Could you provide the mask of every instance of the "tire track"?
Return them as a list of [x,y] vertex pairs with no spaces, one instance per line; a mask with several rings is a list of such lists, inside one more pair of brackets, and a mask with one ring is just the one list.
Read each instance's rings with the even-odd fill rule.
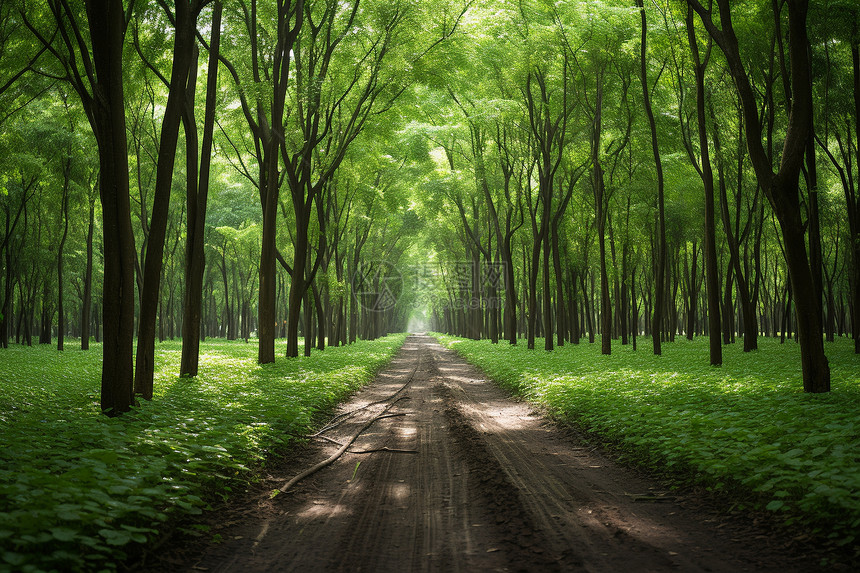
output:
[[[498,538],[498,545],[490,550],[505,549],[509,566],[516,570],[526,570],[536,568],[542,571],[554,572],[563,570],[563,562],[570,561],[569,550],[555,556],[546,540],[544,530],[535,524],[520,497],[520,490],[511,481],[497,458],[487,448],[482,436],[463,415],[449,386],[439,383],[435,388],[442,398],[450,436],[459,446],[470,470],[469,503],[486,507],[495,517],[492,524]],[[575,564],[569,563],[566,568],[571,568]]]
[[[522,571],[659,572],[813,571],[815,567],[784,555],[760,537],[752,543],[715,530],[707,520],[675,503],[637,503],[637,499],[661,486],[635,476],[560,431],[488,381],[483,374],[428,336],[410,336],[388,367],[341,409],[344,414],[326,433],[328,441],[314,441],[300,459],[285,463],[259,486],[256,496],[212,519],[212,532],[222,543],[200,544],[195,552],[186,547],[165,548],[161,566],[152,566],[147,571],[200,571],[249,573],[267,571],[423,572]],[[396,417],[379,419],[355,440],[352,451],[387,450],[361,455],[347,450],[336,462],[295,485],[288,493],[272,496],[272,491],[294,475],[328,457],[374,417],[399,387],[398,400],[388,408]]]

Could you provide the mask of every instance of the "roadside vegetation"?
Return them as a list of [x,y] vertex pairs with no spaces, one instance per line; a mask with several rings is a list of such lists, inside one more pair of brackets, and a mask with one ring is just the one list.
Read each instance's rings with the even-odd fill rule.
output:
[[820,395],[804,393],[799,383],[801,377],[798,345],[793,342],[781,344],[776,339],[760,339],[760,350],[745,354],[740,343],[723,348],[728,359],[721,368],[710,367],[706,360],[708,344],[706,337],[664,345],[662,358],[642,348],[634,352],[630,345],[613,347],[613,355],[601,355],[599,345],[565,345],[552,352],[530,351],[523,345],[515,346],[436,335],[439,339],[515,394],[548,409],[553,415],[616,447],[622,456],[685,484],[698,484],[733,497],[740,508],[766,509],[783,517],[785,522],[806,525],[811,536],[828,538],[833,544],[845,546],[857,542],[860,518],[860,368],[850,340],[840,339],[826,347],[834,378],[832,392]]
[[70,351],[59,353],[51,347],[10,347],[0,354],[3,383],[0,412],[0,571],[112,570],[131,547],[151,541],[167,523],[183,515],[199,513],[212,501],[226,496],[264,464],[270,452],[281,452],[304,434],[318,411],[331,407],[370,379],[401,345],[405,335],[394,335],[274,364],[257,365],[256,345],[221,340],[207,341],[202,346],[198,378],[177,378],[182,343],[166,342],[156,348],[156,395],[120,419],[100,415],[99,396],[101,352]]

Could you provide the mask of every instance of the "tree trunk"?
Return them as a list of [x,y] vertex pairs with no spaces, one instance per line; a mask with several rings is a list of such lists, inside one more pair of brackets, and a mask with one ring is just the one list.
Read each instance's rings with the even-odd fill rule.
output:
[[709,332],[710,362],[712,366],[721,366],[722,360],[720,305],[720,292],[719,288],[714,216],[714,178],[710,158],[705,111],[705,91],[704,78],[705,64],[701,63],[693,21],[693,9],[687,11],[687,22],[688,40],[693,58],[696,81],[696,98],[699,140],[701,159],[700,175],[703,181],[705,210],[704,249]]
[[621,279],[621,283],[619,295],[620,301],[619,307],[620,315],[621,335],[622,345],[627,345],[629,342],[629,331],[630,327],[629,314],[629,293],[628,268],[630,245],[629,235],[631,198],[628,194],[625,216],[626,216],[625,227],[625,236],[622,248]]
[[607,268],[606,235],[607,207],[603,168],[600,161],[602,124],[602,108],[603,92],[602,81],[598,78],[595,100],[595,113],[592,126],[591,141],[591,154],[593,173],[592,181],[599,248],[600,285],[601,301],[601,353],[605,355],[611,354],[611,343],[612,315],[608,273]]
[[709,110],[714,126],[714,143],[718,158],[719,185],[721,218],[730,254],[730,260],[727,269],[725,308],[726,323],[731,326],[730,341],[734,343],[734,320],[728,319],[734,313],[731,301],[731,276],[737,286],[738,302],[741,311],[744,346],[744,352],[749,352],[758,348],[757,341],[757,328],[755,316],[755,308],[751,297],[749,283],[749,272],[745,273],[742,265],[739,242],[743,242],[748,237],[757,202],[758,192],[755,197],[748,221],[743,231],[740,230],[740,202],[743,178],[743,163],[742,148],[738,148],[737,183],[735,218],[735,225],[733,230],[729,213],[728,196],[721,146],[720,134],[712,101],[709,101]]
[[[244,82],[233,65],[221,58],[230,72],[239,91],[243,113],[254,136],[257,162],[259,167],[258,184],[262,214],[262,231],[259,274],[258,309],[258,363],[262,364],[275,362],[276,312],[276,221],[279,198],[280,175],[279,166],[279,146],[284,140],[284,109],[294,45],[302,26],[304,13],[304,0],[285,0],[278,2],[276,17],[277,36],[274,42],[260,42],[257,18],[257,2],[252,2],[250,11],[243,11],[245,27],[251,43],[252,68],[250,81]],[[294,320],[292,332],[288,332],[288,357],[297,355],[297,320]],[[263,85],[264,77],[271,80],[271,98],[266,98],[262,92],[245,84]],[[292,306],[300,301],[295,301],[291,290],[289,313],[293,312]],[[256,98],[256,106],[253,110],[246,94]],[[293,265],[297,271],[293,273],[301,278],[301,266]],[[271,69],[262,70],[261,65],[270,63]],[[272,53],[260,53],[272,48]],[[295,23],[289,26],[294,17]]]
[[716,27],[709,12],[697,0],[688,0],[703,21],[710,34],[721,47],[744,108],[744,121],[749,152],[759,182],[767,195],[779,222],[784,241],[786,257],[796,307],[798,340],[801,346],[801,357],[804,390],[808,392],[825,392],[830,390],[830,368],[825,354],[819,311],[815,301],[814,281],[806,251],[799,198],[798,179],[811,131],[813,109],[807,27],[808,0],[787,0],[791,67],[792,105],[778,173],[774,173],[771,158],[762,145],[758,103],[741,56],[737,38],[732,27],[731,10],[728,0],[717,0],[722,29]]
[[317,331],[317,340],[316,345],[318,350],[325,350],[326,332],[326,319],[320,291],[315,282],[312,285],[312,292],[314,300],[314,305],[316,313]]
[[647,19],[642,0],[636,0],[636,6],[640,9],[641,25],[640,62],[640,76],[643,92],[643,101],[650,128],[652,149],[655,162],[657,181],[657,200],[658,224],[656,241],[655,274],[655,301],[653,318],[651,327],[654,355],[662,354],[661,335],[664,310],[663,305],[665,287],[666,265],[666,241],[664,187],[664,179],[661,156],[658,143],[656,124],[651,102],[647,73]]
[[185,123],[187,170],[187,226],[185,252],[186,256],[182,329],[182,349],[180,369],[180,376],[197,376],[199,366],[199,349],[201,338],[201,322],[205,260],[204,245],[205,223],[207,208],[217,90],[218,57],[220,50],[220,31],[223,4],[221,0],[216,0],[213,13],[212,32],[209,50],[206,104],[204,116],[203,141],[199,174],[197,178],[196,161],[197,148],[196,139],[196,126],[193,120],[193,99],[186,97],[186,114],[182,117]]
[[[851,312],[852,335],[854,342],[854,350],[856,354],[860,354],[860,204],[854,190],[846,187],[845,191],[849,214],[852,259],[849,302],[849,308]],[[852,58],[855,123],[856,158],[856,164],[860,165],[860,42],[855,41],[851,46]],[[853,36],[857,39],[858,33],[855,27]]]
[[312,294],[311,289],[306,289],[303,298],[303,309],[302,316],[304,320],[303,334],[304,340],[303,349],[303,353],[306,357],[311,355],[313,344],[314,346],[313,319],[313,301],[311,300]]
[[[11,245],[8,245],[4,252],[5,264],[5,271],[4,292],[3,305],[0,309],[0,348],[8,348],[9,344],[9,334],[12,322],[10,318],[12,314],[12,300],[14,295],[13,286],[13,272],[11,250]],[[9,226],[8,221],[9,217],[7,211],[7,230]]]
[[[297,213],[296,218],[297,227],[294,237],[294,261],[289,293],[289,300],[287,334],[287,344],[286,357],[298,357],[298,328],[303,299],[307,290],[305,282],[305,270],[307,263],[308,242],[307,227],[304,218]],[[311,314],[311,308],[305,308],[306,313]],[[261,322],[265,316],[261,312]],[[309,334],[305,332],[305,338]]]
[[[824,350],[814,284],[811,272],[791,272],[790,276],[794,301],[797,339],[802,345],[801,360],[804,385],[804,391],[817,393],[830,391],[830,376],[829,367]],[[785,246],[786,258],[790,268],[802,268],[804,264],[809,269],[805,242],[803,238],[802,223],[799,217],[795,220],[787,220],[788,224],[783,223],[783,238]],[[806,350],[802,348],[806,343]],[[818,344],[809,344],[814,341]]]
[[571,328],[570,330],[571,342],[576,345],[580,344],[581,332],[579,317],[578,298],[576,293],[577,289],[577,270],[572,268],[569,272],[568,290],[569,294],[570,324]]
[[[586,326],[588,333],[588,339],[590,344],[595,343],[594,307],[594,303],[593,296],[589,296],[587,285],[589,274],[584,272],[581,276],[581,288],[583,293],[584,307],[584,312],[586,319]],[[593,288],[593,275],[591,275],[591,283]]]
[[71,157],[69,157],[64,164],[64,181],[62,201],[63,226],[63,233],[58,247],[57,260],[57,275],[58,281],[57,285],[58,291],[57,295],[58,305],[57,349],[61,352],[64,348],[65,320],[64,298],[63,253],[68,234],[69,224],[68,212],[69,208],[69,189],[71,165]]
[[135,371],[134,393],[150,401],[153,394],[154,354],[155,331],[163,263],[166,231],[178,136],[190,70],[192,78],[196,78],[196,66],[191,67],[194,62],[196,18],[197,14],[193,11],[189,2],[183,0],[175,3],[175,34],[173,50],[173,61],[167,102],[165,107],[159,144],[154,195],[143,276],[143,287],[140,298],[140,309],[138,327],[138,342]]
[[[482,304],[481,279],[481,253],[478,245],[473,245],[471,252],[472,258],[470,267],[471,275],[471,294],[468,307],[469,325],[469,338],[476,340],[480,340],[482,336],[482,315],[481,308]],[[377,336],[381,336],[381,332],[376,332]]]
[[134,235],[132,231],[129,191],[129,175],[123,85],[122,56],[125,25],[122,3],[118,0],[93,0],[87,4],[87,10],[94,62],[98,82],[94,89],[91,120],[98,146],[100,170],[100,191],[103,218],[104,272],[102,316],[104,341],[102,367],[101,410],[110,416],[116,416],[129,410],[133,402],[133,353],[135,290],[134,265],[135,258]]
[[528,301],[527,320],[528,324],[527,329],[527,348],[533,350],[535,346],[536,331],[538,310],[537,297],[537,284],[538,280],[540,245],[539,238],[535,238],[532,247],[532,255],[530,264],[526,268],[528,272]]
[[506,336],[510,345],[517,345],[517,307],[516,280],[514,274],[514,266],[512,254],[511,241],[512,233],[508,233],[505,237],[501,254],[503,263],[505,294],[504,327]]
[[631,301],[631,320],[630,325],[631,329],[632,345],[633,350],[637,351],[637,338],[639,327],[638,310],[637,306],[636,289],[635,287],[636,283],[635,275],[636,275],[635,267],[631,270],[630,279]]
[[[550,272],[551,272],[550,259],[550,247],[548,238],[545,234],[544,245],[542,255],[542,267],[543,319],[545,344],[544,349],[550,352],[554,347],[553,339],[554,333],[554,327]],[[549,218],[548,210],[545,210],[544,219]]]
[[[807,211],[808,231],[808,252],[813,284],[813,297],[818,309],[818,323],[823,327],[823,297],[824,291],[823,268],[819,200],[817,167],[814,136],[814,125],[810,126],[811,135],[808,140],[806,154]],[[812,123],[814,114],[810,114],[810,125]]]
[[[263,364],[275,362],[276,292],[276,238],[279,177],[277,139],[271,135],[265,145],[264,160],[260,167],[260,186],[261,204],[263,215],[259,278],[258,313],[258,363]],[[298,356],[298,313],[301,307],[302,290],[304,285],[303,276],[304,261],[299,259],[304,257],[304,250],[300,245],[296,245],[296,258],[294,262],[289,299],[288,322],[288,343],[286,355],[290,357]]]
[[[601,353],[605,355],[611,354],[611,340],[612,314],[606,256],[605,235],[605,216],[603,202],[601,197],[597,213],[600,267],[601,319]],[[602,172],[595,176],[600,178],[602,184]],[[597,169],[602,171],[598,164]]]
[[551,242],[553,262],[553,267],[555,275],[555,287],[557,310],[557,346],[563,346],[568,332],[566,317],[564,290],[564,282],[565,274],[562,269],[560,251],[558,226],[558,222],[554,217],[551,232]]
[[735,278],[734,273],[734,269],[735,259],[733,255],[730,255],[730,259],[726,269],[725,286],[723,293],[723,303],[721,308],[722,318],[722,339],[724,345],[728,345],[734,342],[734,319],[733,321],[734,308],[732,296],[732,289]]
[[88,350],[89,346],[92,302],[92,279],[93,257],[94,212],[95,210],[95,197],[89,201],[89,209],[87,233],[86,246],[86,260],[84,274],[83,295],[80,322],[81,320],[81,350]]
[[694,241],[692,246],[693,250],[691,264],[691,268],[688,275],[689,293],[689,300],[688,307],[689,311],[687,323],[687,336],[688,340],[693,340],[694,334],[696,330],[696,320],[698,309],[699,287],[697,267],[698,249],[698,244]]
[[42,293],[42,300],[40,317],[39,344],[51,344],[51,331],[53,315],[53,305],[50,299],[49,278],[45,276],[42,284],[43,288]]

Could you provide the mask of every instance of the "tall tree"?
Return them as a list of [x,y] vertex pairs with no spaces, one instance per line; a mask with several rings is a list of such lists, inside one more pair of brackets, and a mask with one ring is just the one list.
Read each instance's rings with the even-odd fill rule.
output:
[[564,52],[560,93],[548,84],[548,70],[539,67],[527,73],[523,94],[527,110],[530,138],[534,147],[534,159],[537,172],[538,193],[534,205],[530,205],[533,235],[530,287],[530,315],[529,349],[534,347],[534,320],[537,314],[536,302],[538,270],[542,268],[542,282],[543,306],[542,310],[545,350],[552,350],[554,346],[554,334],[550,271],[550,230],[553,213],[555,178],[563,159],[566,140],[567,124],[570,114],[568,87],[568,52]]
[[522,207],[521,186],[515,185],[514,195],[512,198],[511,182],[517,165],[511,147],[508,127],[497,126],[496,140],[502,179],[503,203],[502,210],[504,214],[505,226],[503,231],[499,223],[498,209],[491,196],[486,195],[489,189],[485,190],[485,196],[500,252],[505,291],[504,330],[508,342],[512,345],[517,345],[517,302],[515,272],[512,243],[514,235],[522,226],[525,220]]
[[232,76],[240,98],[242,111],[253,136],[254,152],[258,167],[258,174],[253,180],[258,189],[262,211],[262,238],[259,273],[258,334],[259,341],[258,363],[273,363],[275,359],[276,261],[277,252],[276,239],[277,217],[282,173],[279,164],[281,148],[285,143],[284,118],[293,52],[305,18],[305,0],[278,0],[273,22],[264,21],[258,9],[258,0],[240,0],[241,20],[250,43],[250,62],[243,61],[249,69],[241,74],[235,65],[222,53],[220,57]]
[[163,117],[159,141],[153,202],[144,267],[138,324],[138,342],[136,358],[134,392],[146,399],[151,399],[153,394],[154,356],[154,347],[158,306],[164,256],[164,245],[166,234],[179,128],[185,106],[186,93],[190,67],[196,64],[195,51],[197,18],[201,9],[209,0],[178,0],[175,4],[175,11],[171,12],[165,3],[163,7],[174,28],[172,67],[169,80],[161,76],[169,89]]
[[[134,236],[132,231],[129,192],[129,177],[123,79],[123,46],[125,34],[134,4],[132,0],[124,8],[122,0],[88,0],[85,13],[78,12],[68,3],[61,0],[48,0],[48,6],[59,40],[54,42],[55,32],[44,32],[41,22],[33,23],[24,5],[21,14],[27,26],[59,63],[62,71],[54,75],[58,79],[69,82],[80,98],[98,145],[100,172],[99,186],[102,208],[104,243],[104,274],[103,299],[104,341],[102,366],[101,409],[113,417],[131,409],[133,398],[134,272]],[[52,75],[50,69],[43,74]]]
[[779,223],[795,302],[798,340],[801,346],[801,359],[804,390],[808,392],[826,392],[830,390],[830,369],[824,350],[820,317],[815,299],[814,282],[804,239],[804,228],[798,181],[811,132],[813,105],[807,28],[808,0],[787,0],[792,104],[778,170],[774,171],[773,160],[762,143],[762,126],[759,106],[733,24],[730,0],[716,0],[719,16],[719,24],[714,21],[712,10],[706,8],[697,0],[688,0],[689,6],[696,11],[708,32],[723,52],[743,106],[747,145],[756,176],[772,207]]
[[657,355],[662,354],[662,338],[665,295],[666,257],[665,187],[662,160],[659,147],[656,123],[651,102],[651,91],[648,78],[647,35],[647,18],[643,0],[636,0],[636,5],[639,9],[641,22],[640,59],[640,77],[643,93],[643,102],[650,129],[652,149],[655,164],[657,189],[656,199],[658,216],[656,242],[655,281],[655,301],[652,328],[653,352]]
[[401,43],[402,27],[414,17],[414,7],[399,1],[383,6],[356,1],[351,5],[328,0],[304,7],[305,24],[294,47],[296,100],[294,113],[288,118],[291,128],[281,148],[285,179],[290,191],[294,255],[289,296],[286,353],[288,357],[298,356],[298,327],[302,302],[315,277],[325,251],[325,234],[321,231],[316,256],[311,260],[311,228],[319,197],[341,164],[350,145],[363,130],[372,113],[389,108],[404,89],[399,70],[386,68]]
[[97,196],[93,187],[93,176],[87,183],[87,200],[88,210],[85,254],[85,265],[84,270],[81,309],[81,350],[89,350],[89,345],[91,334],[92,296],[93,254],[95,223],[95,205]]
[[[729,209],[726,161],[721,141],[722,136],[712,96],[707,103],[712,125],[714,148],[716,153],[718,166],[718,185],[721,217],[727,246],[730,252],[727,275],[734,278],[737,288],[743,324],[744,351],[749,352],[758,348],[757,338],[758,332],[753,296],[750,291],[747,258],[741,254],[740,245],[747,243],[758,207],[760,191],[757,186],[749,208],[746,224],[741,229],[741,207],[744,188],[744,166],[743,139],[739,136],[739,148],[737,152],[737,177],[734,194],[735,211],[733,225]],[[725,299],[730,300],[730,288],[728,278]],[[732,321],[727,318],[725,322],[732,326]],[[742,116],[738,127],[742,130]],[[726,304],[726,313],[730,307]]]
[[[699,141],[699,162],[693,162],[702,180],[704,189],[705,220],[704,233],[704,250],[708,315],[710,362],[712,366],[721,366],[722,360],[720,302],[720,295],[716,241],[714,195],[715,191],[713,170],[710,155],[706,110],[705,73],[711,53],[710,41],[704,59],[700,57],[693,16],[693,11],[690,7],[687,12],[687,28],[688,40],[692,56],[695,76],[697,121]],[[690,158],[694,161],[694,155],[690,150]]]
[[[848,250],[850,255],[849,288],[849,304],[855,353],[860,354],[860,194],[858,190],[860,180],[853,167],[860,164],[860,65],[860,10],[853,4],[827,5],[823,26],[828,31],[842,28],[843,42],[825,42],[825,63],[823,105],[819,110],[824,132],[816,135],[817,142],[828,158],[836,172],[844,194],[848,227]],[[831,45],[845,45],[850,56],[839,58]],[[840,81],[846,75],[851,75],[850,83]],[[836,62],[846,62],[841,68]]]
[[194,94],[197,82],[188,82],[184,117],[186,140],[186,176],[187,180],[186,201],[187,223],[185,253],[186,257],[183,308],[182,335],[182,353],[180,367],[180,376],[196,376],[198,371],[201,330],[201,313],[205,264],[204,245],[204,234],[209,191],[209,185],[215,116],[223,2],[215,0],[211,26],[211,36],[209,44],[208,72],[200,169],[198,176],[197,165],[196,123],[194,119]]
[[[69,143],[65,155],[61,161],[61,166],[63,182],[62,188],[61,207],[62,226],[63,230],[57,251],[57,308],[58,312],[57,331],[57,350],[64,351],[65,321],[64,290],[64,252],[69,230],[69,205],[72,181],[72,172],[73,160],[71,143]],[[65,110],[68,114],[68,106]]]

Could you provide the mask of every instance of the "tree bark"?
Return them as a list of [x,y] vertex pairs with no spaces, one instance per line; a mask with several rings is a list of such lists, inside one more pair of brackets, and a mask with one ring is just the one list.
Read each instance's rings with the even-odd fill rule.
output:
[[140,297],[140,308],[138,324],[138,342],[135,371],[134,393],[148,400],[152,399],[153,391],[155,327],[157,317],[167,223],[179,128],[183,111],[187,81],[192,62],[195,43],[195,32],[198,7],[192,7],[188,0],[181,0],[175,3],[175,24],[172,68],[167,102],[165,108],[160,135],[153,202],[143,274],[143,286]]
[[100,170],[100,193],[102,205],[104,243],[104,273],[102,315],[104,344],[103,349],[101,396],[101,410],[110,416],[116,416],[129,410],[133,402],[133,350],[135,293],[134,265],[135,258],[134,235],[132,231],[129,191],[129,178],[122,64],[123,39],[126,23],[121,0],[92,0],[86,4],[96,79],[88,112],[98,146]]
[[693,10],[688,8],[687,17],[688,40],[693,58],[696,83],[697,112],[701,167],[697,167],[703,182],[705,211],[704,251],[708,313],[710,362],[712,366],[721,366],[722,360],[720,306],[720,295],[714,219],[715,215],[714,204],[714,177],[710,159],[705,110],[705,85],[704,74],[710,54],[708,52],[704,63],[700,59],[693,21]]
[[733,28],[730,4],[728,0],[717,0],[722,28],[718,28],[711,18],[711,13],[696,0],[687,1],[698,13],[709,33],[722,49],[743,105],[747,144],[758,181],[765,192],[777,218],[783,238],[797,316],[797,336],[800,343],[804,390],[808,392],[826,392],[830,390],[830,369],[825,353],[818,307],[815,303],[814,281],[806,249],[799,196],[798,179],[811,131],[811,116],[813,110],[806,22],[808,9],[808,0],[787,0],[790,42],[790,58],[793,99],[779,169],[774,174],[771,158],[765,150],[761,140],[762,132],[755,92],[752,87],[739,50],[739,44]]
[[[860,203],[854,189],[849,187],[844,187],[849,214],[852,262],[851,271],[852,280],[848,282],[851,286],[849,307],[851,311],[852,321],[852,335],[854,342],[854,350],[856,354],[860,354]],[[857,159],[856,164],[860,165],[860,37],[855,25],[853,32],[854,42],[851,48],[852,55],[853,87],[855,115],[855,135]]]
[[607,270],[606,241],[607,204],[603,170],[600,158],[601,150],[602,118],[603,88],[601,76],[598,76],[595,100],[595,111],[591,129],[592,186],[595,204],[595,213],[599,251],[601,316],[601,353],[605,355],[611,354],[611,344],[612,314],[608,274]]
[[92,281],[93,259],[93,244],[95,209],[95,198],[93,197],[89,203],[89,207],[88,226],[86,244],[86,261],[84,275],[84,283],[81,316],[81,350],[89,350],[91,317],[92,311]]
[[[196,127],[193,117],[193,98],[186,97],[186,113],[183,117],[185,124],[187,168],[187,208],[186,257],[182,330],[182,351],[179,376],[197,376],[199,366],[199,350],[201,335],[201,321],[205,259],[204,246],[206,218],[217,90],[218,61],[220,50],[220,33],[223,4],[221,0],[216,0],[213,13],[212,32],[209,50],[206,104],[204,116],[203,141],[198,179],[196,165]],[[189,81],[189,97],[191,94],[191,86]]]
[[[735,224],[733,230],[729,213],[728,196],[721,144],[720,134],[712,101],[709,101],[709,110],[714,126],[714,144],[718,159],[720,202],[721,217],[728,247],[730,252],[730,261],[727,270],[727,277],[733,274],[737,290],[743,325],[744,353],[758,349],[757,338],[757,325],[755,317],[755,309],[750,292],[748,273],[743,272],[739,243],[744,242],[749,235],[754,211],[757,209],[758,195],[757,191],[744,229],[740,230],[740,202],[743,178],[743,158],[739,151],[737,170],[737,183],[735,218]],[[725,298],[726,313],[732,311],[730,292],[731,281],[727,278]],[[733,340],[733,329],[730,338]]]
[[69,188],[71,173],[71,156],[64,162],[64,180],[62,201],[63,233],[58,247],[57,260],[57,275],[58,281],[57,286],[58,314],[57,349],[61,352],[64,348],[65,321],[64,298],[64,278],[63,274],[64,266],[64,261],[63,254],[68,234],[69,224],[68,212],[69,210]]
[[640,11],[641,21],[640,66],[640,76],[643,92],[643,101],[650,128],[652,149],[655,163],[657,182],[657,194],[658,224],[656,241],[657,245],[655,272],[655,298],[654,313],[652,323],[652,333],[653,351],[656,356],[662,353],[661,335],[664,311],[663,305],[665,286],[666,264],[666,241],[664,187],[664,177],[661,156],[659,148],[655,118],[652,107],[647,75],[647,19],[642,0],[636,0],[636,4]]

